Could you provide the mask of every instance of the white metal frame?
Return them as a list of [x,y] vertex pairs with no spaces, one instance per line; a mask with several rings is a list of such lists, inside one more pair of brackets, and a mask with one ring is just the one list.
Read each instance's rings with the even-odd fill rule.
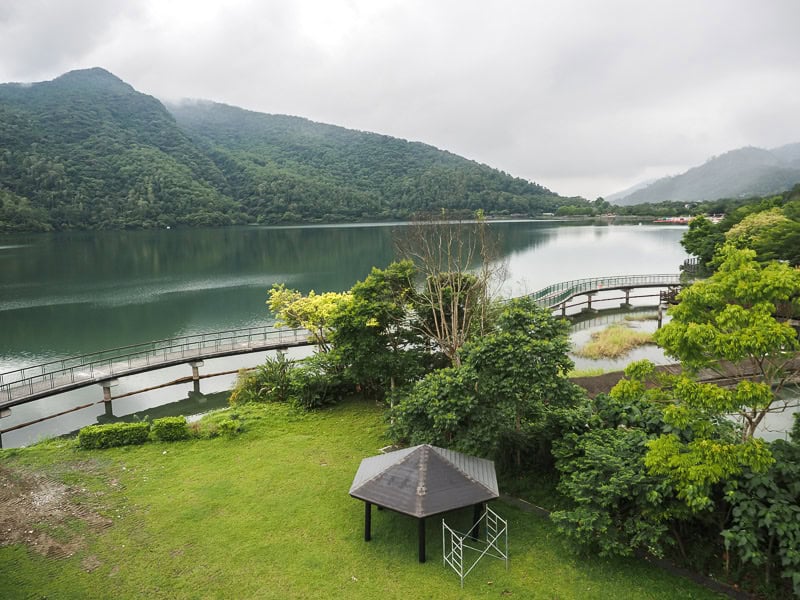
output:
[[[479,521],[473,525],[467,533],[461,533],[454,530],[442,519],[443,565],[448,565],[459,575],[461,586],[463,589],[464,579],[484,556],[490,556],[504,561],[506,569],[508,569],[508,545],[507,522],[498,516],[488,505]],[[464,553],[464,548],[477,552],[477,556],[465,570]],[[482,524],[483,539],[478,539],[474,534],[474,529]]]

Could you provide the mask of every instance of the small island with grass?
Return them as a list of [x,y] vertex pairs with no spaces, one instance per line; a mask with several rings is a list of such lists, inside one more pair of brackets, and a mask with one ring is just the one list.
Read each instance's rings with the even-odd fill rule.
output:
[[653,334],[633,329],[628,322],[617,322],[600,331],[592,333],[590,342],[573,351],[575,355],[585,358],[594,359],[616,359],[624,356],[634,349],[649,344],[653,344]]

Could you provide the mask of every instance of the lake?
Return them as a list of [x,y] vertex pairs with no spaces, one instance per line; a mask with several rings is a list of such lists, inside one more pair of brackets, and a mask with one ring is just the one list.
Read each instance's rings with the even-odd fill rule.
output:
[[[407,226],[397,223],[302,227],[253,227],[117,232],[83,232],[0,236],[0,372],[108,348],[189,334],[263,324],[271,320],[266,307],[267,290],[276,282],[304,291],[343,291],[365,277],[373,266],[384,267],[394,259],[394,241]],[[643,224],[620,225],[531,221],[491,222],[500,240],[500,253],[509,270],[503,294],[514,295],[531,292],[556,282],[605,275],[676,273],[687,255],[679,243],[686,227]],[[135,395],[114,402],[114,414],[119,417],[180,400],[174,411],[191,412],[209,407],[213,402],[187,384]],[[42,437],[69,432],[103,418],[104,406],[97,404],[83,410],[3,435],[4,447],[27,444]],[[1,429],[103,398],[99,386],[93,386],[14,408],[11,417],[2,420]],[[188,365],[126,378],[113,390],[116,396],[190,375]],[[201,373],[221,372],[260,363],[265,355],[257,354],[206,361]],[[234,375],[202,380],[202,391],[207,394],[232,388]],[[299,349],[291,353],[298,356],[307,350]]]

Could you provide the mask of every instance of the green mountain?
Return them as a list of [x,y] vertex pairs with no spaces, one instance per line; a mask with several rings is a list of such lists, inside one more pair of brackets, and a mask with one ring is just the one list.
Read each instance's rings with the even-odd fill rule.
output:
[[761,196],[784,192],[800,182],[800,144],[792,144],[775,149],[767,150],[753,147],[740,148],[710,159],[702,165],[691,169],[680,175],[659,179],[642,188],[623,195],[617,194],[613,195],[614,202],[619,205],[630,205],[668,201],[694,202],[709,201],[725,198],[737,198]]
[[166,107],[155,98],[141,93],[102,68],[70,72],[51,81],[31,84],[0,84],[0,230],[129,228],[258,223],[328,222],[404,218],[418,211],[447,209],[453,211],[482,209],[489,215],[534,215],[555,211],[562,205],[588,205],[584,200],[562,198],[543,187],[424,144],[317,123],[297,117],[261,114],[210,102],[184,102]]
[[0,185],[2,205],[0,228],[13,229],[14,197],[28,200],[20,208],[32,210],[39,218],[38,228],[55,229],[149,227],[176,225],[208,225],[230,223],[241,219],[239,206],[224,193],[226,177],[176,124],[174,119],[157,99],[140,93],[102,68],[70,72],[52,81],[34,84],[0,84]]

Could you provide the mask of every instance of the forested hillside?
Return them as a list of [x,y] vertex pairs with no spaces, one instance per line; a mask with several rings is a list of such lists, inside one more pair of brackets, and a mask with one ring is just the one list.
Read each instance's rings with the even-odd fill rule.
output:
[[422,210],[485,210],[488,215],[532,215],[556,211],[561,205],[588,205],[583,199],[564,199],[540,186],[423,144],[316,123],[296,117],[260,114],[209,102],[193,102],[170,106],[171,113],[159,100],[141,93],[101,68],[71,72],[46,83],[0,85],[0,231],[159,227],[251,223],[329,222],[403,218]]
[[312,122],[302,118],[258,113],[211,102],[186,102],[168,106],[180,126],[203,146],[219,167],[228,175],[234,196],[241,201],[251,218],[272,222],[374,218],[403,218],[416,211],[447,209],[483,210],[496,215],[532,215],[555,211],[565,201],[545,188],[424,144]]
[[138,92],[106,71],[93,69],[71,72],[52,81],[30,85],[0,84],[0,188],[4,190],[0,212],[0,226],[4,229],[51,229],[149,227],[173,225],[220,224],[241,220],[239,207],[224,192],[226,184],[225,176],[176,125],[175,121],[158,100]]
[[635,189],[624,195],[612,195],[615,203],[621,205],[631,205],[645,203],[656,203],[665,201],[692,202],[711,201],[723,198],[740,198],[766,195],[784,192],[800,182],[800,144],[791,144],[780,148],[769,150],[752,147],[740,148],[710,159],[702,165],[691,169],[680,175],[662,178],[640,189]]

